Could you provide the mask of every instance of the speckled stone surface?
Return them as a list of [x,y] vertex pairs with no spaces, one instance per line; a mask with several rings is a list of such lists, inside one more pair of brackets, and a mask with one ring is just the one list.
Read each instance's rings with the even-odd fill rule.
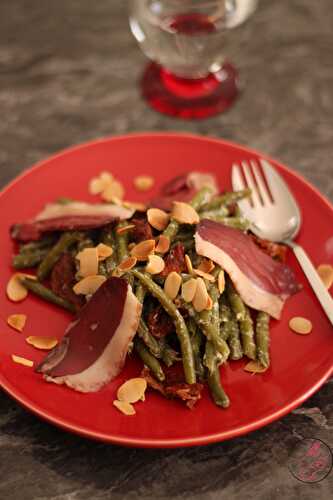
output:
[[[279,159],[302,173],[333,201],[332,157],[333,153],[333,5],[331,0],[262,0],[256,15],[230,38],[227,47],[231,59],[237,62],[244,82],[244,93],[230,113],[200,122],[186,122],[164,117],[147,108],[139,97],[136,82],[145,61],[130,34],[127,25],[126,2],[79,0],[36,1],[28,0],[1,0],[0,8],[0,187],[36,161],[70,145],[102,136],[142,130],[180,130],[227,138],[254,147]],[[304,437],[317,437],[333,448],[333,381],[330,381],[300,409],[277,422],[247,436],[223,443],[194,449],[162,450],[137,450],[99,444],[63,432],[30,415],[4,394],[0,392],[0,500],[75,500],[179,498],[198,499],[296,500],[329,499],[333,492],[333,473],[317,484],[304,484],[293,477],[287,467],[288,456],[294,445]]]

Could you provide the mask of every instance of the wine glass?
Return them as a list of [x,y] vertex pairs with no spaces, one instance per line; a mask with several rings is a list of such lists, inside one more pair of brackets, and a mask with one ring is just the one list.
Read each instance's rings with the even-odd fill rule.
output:
[[130,0],[130,26],[133,34],[143,51],[152,61],[145,69],[141,83],[142,94],[152,107],[162,113],[183,118],[204,118],[224,111],[232,105],[239,93],[238,76],[237,70],[226,60],[223,50],[228,30],[240,25],[253,13],[259,0]]

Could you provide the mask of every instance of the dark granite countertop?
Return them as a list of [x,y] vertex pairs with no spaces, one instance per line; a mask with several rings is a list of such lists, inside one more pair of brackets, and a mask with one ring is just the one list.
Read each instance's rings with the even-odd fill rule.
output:
[[[149,109],[139,97],[136,82],[145,61],[128,30],[125,2],[80,0],[37,1],[27,0],[1,0],[0,8],[0,187],[36,161],[70,145],[102,136],[132,131],[153,130],[187,131],[227,138],[254,147],[279,159],[298,170],[332,200],[333,110],[333,0],[262,0],[257,13],[230,41],[229,56],[238,64],[244,83],[244,93],[231,112],[205,121],[187,122],[164,117]],[[129,449],[92,442],[60,431],[25,411],[2,392],[0,396],[0,500],[97,500],[113,498],[158,498],[288,500],[329,499],[333,491],[333,473],[317,484],[304,484],[293,477],[287,467],[288,454],[302,437],[316,437],[333,447],[333,404],[331,380],[300,408],[282,419],[252,434],[223,443],[194,449],[162,450]]]

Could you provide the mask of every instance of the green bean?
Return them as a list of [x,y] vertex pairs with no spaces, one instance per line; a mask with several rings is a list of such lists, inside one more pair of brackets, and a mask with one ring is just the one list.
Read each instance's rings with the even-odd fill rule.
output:
[[219,304],[220,312],[220,320],[222,323],[226,323],[230,321],[232,318],[232,313],[229,305],[227,301],[226,295],[227,294],[223,293],[220,300]]
[[113,230],[111,226],[107,226],[102,229],[102,230],[99,237],[100,242],[113,248],[115,244],[115,240]]
[[[118,260],[117,258],[118,265],[129,256],[128,247],[128,232],[119,234],[116,230],[115,236],[117,250],[117,254]],[[127,271],[122,277],[127,281],[129,285],[133,288],[134,284],[134,278],[132,274]],[[117,225],[117,229],[123,227],[129,224],[125,221],[122,222]]]
[[269,337],[269,325],[270,317],[267,313],[259,311],[257,315],[256,324],[256,336],[257,352],[257,356],[259,361],[264,367],[268,368],[270,364],[269,347],[270,338]]
[[77,252],[83,251],[83,250],[87,248],[91,248],[95,246],[95,244],[91,237],[87,234],[84,234],[79,240],[77,246]]
[[[140,338],[141,338],[152,354],[158,358],[161,358],[163,350],[156,339],[151,333],[146,323],[141,316],[139,323],[137,332]],[[138,301],[142,304],[144,303],[144,299],[146,294],[146,288],[139,282],[136,287],[135,294]]]
[[[220,308],[221,328],[220,332],[223,339],[228,342],[230,349],[230,357],[235,360],[243,358],[243,353],[242,346],[240,341],[239,332],[239,327],[234,313],[231,309],[227,299],[226,294],[223,294],[220,301]],[[231,288],[232,292],[234,292],[234,288]],[[230,283],[230,287],[232,286]]]
[[203,380],[205,376],[205,372],[201,356],[201,347],[203,338],[193,318],[189,318],[188,323],[188,328],[190,335],[191,340],[194,359],[196,372],[200,380]]
[[228,342],[230,335],[232,330],[230,322],[221,322],[220,325],[220,337],[226,342]]
[[[230,350],[226,342],[226,338],[221,331],[220,326],[221,326],[219,306],[219,300],[220,294],[216,282],[209,285],[209,293],[211,298],[213,302],[213,306],[211,312],[210,319],[210,323],[211,327],[215,329],[216,333],[216,337],[219,341],[218,345],[214,340],[215,334],[211,339],[213,342],[220,355],[219,363],[224,363],[229,356]],[[211,273],[216,279],[221,269],[219,266],[215,266]],[[207,315],[205,310],[200,315],[209,318],[208,313]],[[222,349],[221,351],[220,346]]]
[[47,301],[59,306],[75,314],[76,310],[74,305],[68,301],[58,296],[48,288],[43,285],[37,281],[33,279],[23,277],[19,279],[25,288]]
[[131,272],[147,289],[160,303],[164,309],[170,316],[174,322],[177,335],[180,343],[185,377],[187,383],[192,384],[196,382],[196,378],[192,346],[187,328],[184,319],[178,310],[175,305],[159,286],[146,274],[144,274],[136,270],[132,270]]
[[185,251],[187,252],[193,248],[194,248],[195,242],[193,238],[185,240],[184,240],[180,242],[178,240],[174,240],[173,244],[171,245],[171,249],[172,248],[176,245],[180,243],[184,246]]
[[228,358],[230,353],[230,350],[225,340],[220,337],[220,333],[218,329],[216,329],[216,325],[211,323],[211,318],[210,311],[205,310],[199,313],[196,312],[190,304],[183,302],[182,305],[189,313],[208,340],[211,340],[214,345],[215,349],[221,354],[221,363],[225,362]]
[[105,259],[105,263],[107,274],[110,275],[117,265],[117,252],[115,251],[116,247],[114,233],[111,227],[107,226],[102,230],[100,238],[100,242],[111,247],[114,251],[113,251],[112,255]]
[[242,217],[233,217],[217,216],[213,216],[208,212],[203,212],[200,214],[202,219],[204,218],[218,222],[219,222],[229,227],[230,227],[244,231],[248,230],[250,226],[250,222]]
[[58,241],[47,254],[40,264],[37,271],[37,276],[39,281],[43,281],[49,274],[56,263],[64,252],[72,246],[78,239],[78,232],[66,232],[61,235]]
[[240,340],[240,334],[239,327],[238,323],[234,317],[229,322],[225,324],[225,329],[229,332],[228,339],[228,344],[230,348],[230,356],[232,360],[238,360],[243,357],[243,353],[242,346]]
[[218,208],[222,206],[227,206],[235,203],[251,195],[251,191],[249,188],[244,190],[229,192],[225,193],[219,196],[214,197],[213,199],[202,207],[205,211],[214,209]]
[[180,225],[175,219],[171,219],[168,225],[164,231],[163,230],[163,235],[166,237],[172,242],[175,238],[179,229]]
[[206,368],[208,369],[208,373],[211,374],[215,370],[215,366],[218,365],[222,364],[223,360],[223,359],[220,353],[215,349],[214,345],[211,341],[207,340],[206,342],[205,351],[203,359],[203,363]]
[[128,221],[122,221],[120,222],[119,222],[116,228],[115,235],[115,241],[117,250],[118,264],[119,264],[129,255],[128,250],[128,232],[120,233],[116,231],[128,225]]
[[190,204],[196,211],[198,211],[210,200],[212,192],[212,190],[209,186],[205,186],[199,191],[198,192],[191,201]]
[[145,287],[143,286],[141,282],[138,282],[137,286],[136,287],[135,293],[136,297],[141,304],[145,303],[144,302],[145,296],[147,291]]
[[165,343],[163,347],[162,355],[162,359],[165,365],[168,367],[172,366],[176,361],[180,361],[181,360],[178,353],[173,349],[166,343]]
[[21,245],[19,251],[19,255],[21,255],[27,253],[32,253],[40,251],[50,247],[53,246],[57,239],[56,237],[52,236],[46,236],[41,239],[40,240],[31,242]]
[[225,293],[223,293],[221,297],[219,302],[220,324],[220,336],[227,342],[229,338],[232,330],[232,324],[231,322],[233,318],[233,315],[229,305],[228,304]]
[[15,255],[12,260],[12,264],[15,269],[23,269],[27,268],[34,267],[39,264],[45,257],[49,250],[46,248],[33,252],[23,252],[25,253]]
[[185,241],[194,237],[194,231],[192,226],[188,226],[191,228],[188,230],[183,230],[178,232],[176,238],[177,241],[180,242]]
[[244,320],[246,317],[246,307],[243,301],[240,296],[236,291],[233,285],[230,280],[228,280],[226,286],[226,290],[228,299],[232,310],[237,320],[240,321]]
[[145,366],[147,366],[158,381],[162,382],[166,379],[162,369],[161,365],[158,360],[149,351],[141,339],[134,337],[134,347],[136,351],[139,355],[143,362]]
[[225,207],[220,207],[220,208],[212,210],[205,210],[200,212],[200,219],[204,219],[205,218],[209,219],[222,218],[227,218],[229,215],[229,210]]
[[[194,197],[189,204],[196,210],[198,211],[203,204],[207,202],[211,193],[211,188],[205,187],[199,191]],[[163,235],[169,238],[170,242],[174,240],[179,230],[180,225],[175,219],[171,218],[170,222],[164,231]]]
[[143,318],[140,318],[140,319],[137,331],[138,335],[142,340],[149,350],[155,357],[160,358],[162,357],[163,350],[160,347],[158,342],[152,334],[151,334],[147,325]]
[[244,320],[240,321],[240,329],[243,348],[244,353],[249,359],[256,360],[256,345],[254,339],[254,334],[253,321],[250,314],[249,310],[246,306],[246,316]]
[[230,401],[222,386],[221,382],[219,369],[216,363],[213,372],[208,373],[208,378],[207,380],[211,395],[216,405],[226,408],[230,405]]

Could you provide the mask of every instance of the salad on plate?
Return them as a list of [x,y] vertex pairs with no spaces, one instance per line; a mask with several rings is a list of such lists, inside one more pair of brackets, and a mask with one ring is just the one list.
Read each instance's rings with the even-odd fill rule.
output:
[[[12,361],[32,367],[50,383],[63,384],[76,391],[87,393],[99,390],[119,375],[128,356],[142,359],[142,369],[138,376],[125,382],[118,390],[114,405],[127,416],[135,413],[133,403],[143,399],[147,386],[168,398],[177,398],[191,408],[200,400],[204,385],[208,386],[213,402],[223,408],[228,407],[233,394],[227,395],[223,388],[223,371],[219,369],[226,363],[244,358],[248,361],[244,369],[253,373],[262,373],[270,367],[270,319],[279,320],[285,301],[300,288],[293,271],[285,262],[287,250],[285,246],[260,239],[251,233],[249,223],[241,214],[236,202],[246,197],[251,197],[251,191],[221,192],[213,175],[193,172],[172,179],[161,188],[159,196],[149,200],[146,204],[124,201],[124,187],[108,172],[104,172],[90,181],[89,193],[101,196],[101,203],[91,203],[61,198],[49,204],[31,220],[19,222],[10,228],[16,249],[12,264],[16,271],[8,282],[7,293],[10,300],[18,302],[31,293],[68,311],[72,318],[61,340],[50,337],[27,337],[27,341],[36,348],[50,351],[36,367],[32,361],[15,355]],[[140,175],[134,181],[136,188],[141,191],[150,189],[155,179]],[[9,324],[20,331],[24,328],[25,316],[17,314],[11,317]]]

